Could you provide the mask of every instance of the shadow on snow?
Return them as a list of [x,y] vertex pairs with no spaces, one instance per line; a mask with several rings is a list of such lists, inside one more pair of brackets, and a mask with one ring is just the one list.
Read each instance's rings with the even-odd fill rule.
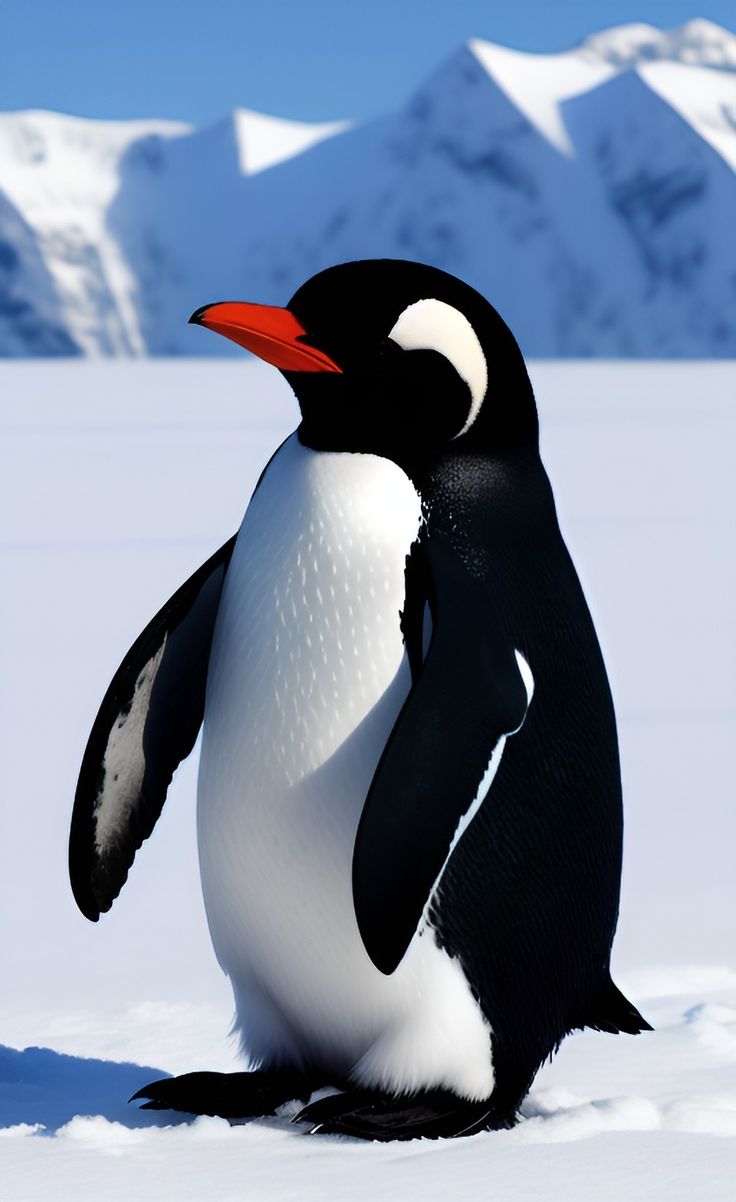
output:
[[139,1110],[138,1103],[128,1105],[128,1098],[137,1090],[154,1079],[170,1075],[157,1069],[133,1064],[83,1058],[59,1053],[46,1048],[31,1047],[21,1051],[0,1045],[0,1128],[19,1124],[42,1124],[49,1135],[78,1115],[99,1115],[128,1127],[161,1126],[189,1121],[188,1116],[168,1111],[155,1112]]

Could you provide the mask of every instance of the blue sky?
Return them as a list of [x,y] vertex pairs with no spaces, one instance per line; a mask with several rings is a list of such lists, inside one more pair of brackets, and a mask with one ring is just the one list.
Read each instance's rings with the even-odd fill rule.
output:
[[152,116],[184,119],[199,125],[214,121],[236,105],[310,121],[338,117],[365,118],[396,107],[435,64],[469,36],[476,35],[529,51],[562,50],[593,30],[632,21],[646,21],[666,28],[700,15],[736,30],[735,0],[396,0],[147,0],[2,0],[0,31],[0,110],[39,106],[96,118]]

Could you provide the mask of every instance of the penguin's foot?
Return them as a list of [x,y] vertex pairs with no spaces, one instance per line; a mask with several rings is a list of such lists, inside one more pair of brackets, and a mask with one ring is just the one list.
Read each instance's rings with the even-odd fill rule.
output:
[[234,1119],[271,1115],[283,1104],[293,1100],[306,1101],[317,1086],[301,1073],[282,1071],[256,1071],[235,1073],[195,1072],[154,1081],[136,1092],[129,1100],[147,1099],[140,1109],[169,1110]]
[[470,1102],[446,1091],[435,1090],[397,1097],[361,1090],[354,1090],[321,1099],[305,1107],[292,1121],[311,1123],[309,1134],[337,1134],[378,1141],[406,1140],[417,1138],[450,1138],[473,1134],[499,1125],[490,1101]]

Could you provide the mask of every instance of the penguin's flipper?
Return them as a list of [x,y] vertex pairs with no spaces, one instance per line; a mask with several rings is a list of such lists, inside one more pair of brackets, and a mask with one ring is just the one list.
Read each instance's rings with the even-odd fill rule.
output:
[[[505,737],[522,727],[530,698],[525,675],[529,669],[507,635],[490,589],[470,573],[445,535],[424,532],[416,552],[424,558],[425,571],[407,574],[407,581],[425,579],[432,620],[432,635],[428,653],[386,745],[367,797],[356,838],[353,866],[353,896],[359,928],[368,954],[381,972],[392,974],[407,950],[457,840],[479,806],[500,759]],[[420,612],[424,608],[408,597],[404,615]],[[404,622],[404,631],[408,646],[412,634]]]
[[155,616],[130,649],[109,686],[93,726],[84,755],[77,786],[70,833],[69,864],[72,889],[81,912],[93,922],[110,907],[123,886],[137,850],[152,831],[162,809],[166,793],[176,767],[192,750],[203,718],[209,654],[223,582],[235,542],[234,536],[188,579]]

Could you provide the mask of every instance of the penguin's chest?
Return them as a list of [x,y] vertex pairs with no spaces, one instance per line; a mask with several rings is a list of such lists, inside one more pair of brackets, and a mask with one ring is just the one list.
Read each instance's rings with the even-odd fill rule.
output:
[[212,652],[204,730],[199,809],[201,859],[209,916],[219,953],[226,969],[246,938],[253,969],[273,972],[273,954],[290,959],[293,979],[296,958],[334,955],[353,923],[350,875],[353,844],[361,811],[379,756],[411,684],[398,620],[404,597],[404,562],[420,523],[420,497],[399,467],[377,456],[310,452],[293,435],[272,462],[247,511],[228,572]]
[[[207,724],[226,725],[250,795],[268,791],[268,811],[273,814],[272,789],[325,791],[317,774],[331,778],[345,759],[345,742],[362,726],[349,759],[351,776],[360,772],[364,757],[379,746],[381,730],[392,722],[408,687],[399,617],[403,603],[405,559],[420,523],[420,498],[404,473],[391,462],[372,455],[319,453],[304,449],[294,435],[278,453],[252,500],[239,534],[219,613],[208,690]],[[384,694],[393,692],[393,713]]]
[[468,989],[459,971],[429,938],[418,938],[397,973],[388,979],[372,966],[360,938],[352,906],[351,867],[357,825],[378,760],[411,684],[398,617],[404,601],[404,562],[421,520],[420,499],[407,476],[393,463],[371,455],[312,452],[291,437],[272,461],[246,513],[226,579],[211,656],[200,773],[198,815],[201,872],[209,923],[218,958],[232,979],[246,1047],[258,1057],[291,1051],[274,1045],[295,1042],[312,1055],[351,1068],[387,1030],[397,1030],[422,995],[437,996],[438,973],[450,991]]

